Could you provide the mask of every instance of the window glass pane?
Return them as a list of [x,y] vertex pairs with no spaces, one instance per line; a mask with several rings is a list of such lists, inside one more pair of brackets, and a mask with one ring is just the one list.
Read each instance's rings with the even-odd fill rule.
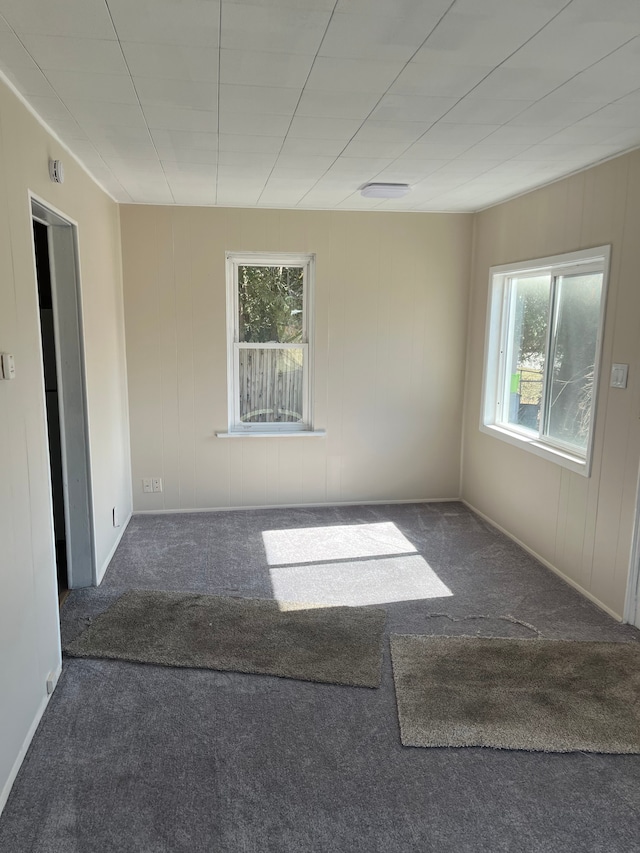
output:
[[507,358],[507,370],[505,395],[509,406],[502,416],[506,422],[538,432],[543,390],[551,279],[549,275],[516,278],[512,279],[510,292],[511,306],[511,320]]
[[303,341],[303,267],[265,266],[252,266],[240,265],[238,269],[239,311],[239,341],[249,343],[275,342],[280,343],[297,343]]
[[305,348],[283,348],[239,348],[240,420],[245,423],[264,423],[301,422],[303,417],[302,405],[303,401],[303,368]]
[[546,435],[585,451],[589,434],[594,381],[594,376],[603,276],[598,273],[557,277],[556,289],[554,329],[550,359],[551,369]]

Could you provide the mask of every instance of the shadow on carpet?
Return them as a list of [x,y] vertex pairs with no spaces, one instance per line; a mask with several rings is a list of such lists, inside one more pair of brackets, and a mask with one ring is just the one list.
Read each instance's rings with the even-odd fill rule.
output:
[[282,610],[277,601],[152,591],[131,591],[124,594],[77,638],[64,647],[65,654],[72,656],[116,659],[141,663],[272,675],[308,681],[374,688],[381,684],[382,634],[386,615],[385,610],[361,607],[301,608]]
[[640,753],[640,645],[633,643],[584,642],[559,640],[391,635],[391,652],[402,743],[406,746],[433,747],[476,746],[550,752]]

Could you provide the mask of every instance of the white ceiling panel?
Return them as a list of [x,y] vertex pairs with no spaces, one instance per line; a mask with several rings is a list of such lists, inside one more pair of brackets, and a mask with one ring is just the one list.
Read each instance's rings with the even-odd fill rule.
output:
[[366,141],[371,142],[383,142],[401,143],[408,146],[417,141],[431,126],[430,122],[408,121],[401,122],[383,121],[378,121],[371,119],[364,123],[353,138],[354,142]]
[[461,144],[465,143],[470,147],[485,138],[498,129],[500,125],[475,123],[471,124],[441,121],[435,125],[422,137],[421,141],[425,143],[448,144]]
[[270,167],[254,166],[224,166],[218,165],[217,172],[219,180],[225,179],[229,182],[236,181],[241,182],[250,181],[255,185],[260,184],[264,186],[272,171]]
[[608,21],[599,23],[587,22],[579,20],[579,10],[584,7],[584,3],[578,4],[572,2],[551,26],[546,28],[538,35],[526,44],[506,63],[510,67],[541,69],[540,56],[545,58],[544,68],[548,70],[555,69],[563,71],[567,74],[575,74],[595,63],[625,43],[640,30],[630,31],[628,24],[620,22]]
[[[404,18],[392,15],[378,16],[374,14],[365,16],[349,13],[338,12],[333,15],[318,55],[325,57],[348,58],[378,61],[407,62],[424,41],[426,33],[436,24],[439,17],[438,12],[430,11],[428,25],[426,21],[419,29],[412,18]],[[424,4],[423,8],[430,9],[429,4]]]
[[537,100],[547,95],[566,81],[566,76],[561,70],[542,68],[534,66],[515,67],[506,63],[485,77],[473,90],[471,94],[472,98],[493,99],[510,99],[528,101]]
[[138,99],[130,76],[84,72],[50,70],[47,74],[48,80],[63,101],[80,99],[87,100],[97,100],[108,103],[125,104],[138,104]]
[[128,71],[121,48],[116,40],[27,34],[22,36],[23,43],[38,65],[42,70],[85,72],[103,74],[126,75]]
[[[487,143],[511,145],[514,144],[527,144],[531,145],[541,141],[547,138],[557,131],[553,126],[544,125],[539,127],[533,126],[518,126],[510,123],[498,128],[485,139]],[[563,126],[561,121],[559,127]]]
[[[587,145],[594,145],[609,142],[616,136],[617,131],[609,126],[600,126],[586,125],[581,121],[571,126],[549,136],[544,140],[545,144],[554,145],[558,144]],[[640,126],[640,120],[637,125]]]
[[137,95],[144,110],[149,106],[174,108],[201,111],[214,111],[217,107],[217,91],[209,82],[197,81],[149,78],[145,77],[134,77],[133,81]]
[[249,51],[265,51],[277,53],[292,53],[314,56],[320,45],[331,16],[329,10],[321,11],[298,8],[271,7],[247,4],[223,3],[222,14],[221,48],[225,49]]
[[199,166],[199,172],[203,172],[203,167],[216,165],[218,161],[218,150],[213,151],[205,149],[183,150],[163,150],[160,146],[158,153],[162,163],[173,162]]
[[606,144],[611,147],[611,153],[612,155],[621,150],[640,147],[640,120],[634,127],[629,127],[624,129],[618,128],[616,129],[608,128],[613,131],[613,135],[606,140]]
[[[381,158],[370,158],[344,157],[334,163],[326,173],[326,177],[335,179],[339,177],[357,181],[358,185],[363,182],[370,181],[380,172],[391,165],[392,160]],[[345,188],[349,185],[345,183]]]
[[220,151],[218,161],[221,166],[232,166],[240,169],[245,168],[248,170],[255,167],[262,169],[273,169],[277,159],[277,154],[264,152],[260,153],[233,152],[227,151]]
[[394,164],[385,169],[381,170],[376,176],[376,180],[384,182],[399,183],[408,183],[413,186],[440,169],[450,161],[444,160],[417,160],[413,161],[409,160],[397,160]]
[[559,127],[568,126],[590,115],[598,109],[598,104],[585,101],[569,101],[557,95],[553,94],[537,102],[512,119],[511,124],[516,125],[538,127],[548,125]]
[[225,0],[225,5],[231,5],[260,7],[270,9],[274,8],[315,11],[333,11],[336,4],[336,0]]
[[338,162],[350,158],[371,158],[394,159],[399,157],[404,154],[407,149],[407,144],[402,142],[395,142],[360,139],[356,140],[354,139],[347,144],[344,149],[343,155]]
[[502,145],[492,142],[490,137],[473,146],[462,153],[456,158],[457,160],[492,161],[507,161],[532,147],[528,144],[516,145]]
[[67,99],[65,103],[68,109],[79,124],[84,128],[93,127],[122,127],[127,130],[133,127],[144,128],[145,122],[140,105],[103,102],[99,100],[79,99]]
[[[218,150],[219,141],[217,133],[195,132],[166,129],[153,129],[149,133],[161,158],[165,157],[165,152],[184,152],[205,151],[214,152]],[[167,159],[175,159],[170,157]]]
[[313,62],[313,56],[287,53],[276,53],[242,50],[224,50],[220,50],[220,84],[235,85],[285,87],[294,88],[301,92]]
[[195,187],[191,186],[189,187],[171,186],[171,191],[176,205],[203,206],[213,206],[215,203],[215,194],[205,186]]
[[444,118],[446,122],[461,124],[505,124],[519,115],[533,105],[533,101],[515,100],[482,99],[470,97],[465,97],[449,110]]
[[0,68],[15,70],[22,68],[37,70],[38,65],[12,30],[0,30]]
[[320,139],[324,138],[332,140],[343,139],[347,141],[358,131],[361,126],[360,120],[338,119],[324,119],[301,116],[294,116],[288,136],[292,138],[301,138]]
[[628,75],[628,68],[635,64],[625,56],[616,56],[615,63],[604,60],[591,68],[577,75],[556,90],[555,95],[566,100],[580,100],[592,102],[603,105],[622,97],[634,91],[640,81],[637,77]]
[[162,179],[164,172],[162,165],[157,158],[151,159],[137,159],[112,156],[113,157],[105,156],[103,159],[107,165],[113,172],[126,177],[131,177],[138,176],[142,178],[150,178],[152,177]]
[[[51,120],[46,123],[58,137],[64,140],[71,141],[87,141],[88,137],[86,133],[70,115],[66,120]],[[75,144],[73,147],[74,153],[76,153]]]
[[21,34],[38,34],[115,40],[116,36],[106,3],[102,0],[56,0],[56,2],[42,2],[42,0],[3,0],[0,10],[3,16],[14,30]]
[[432,124],[442,117],[458,103],[457,98],[433,97],[389,93],[382,96],[378,104],[371,114],[371,118],[378,121],[395,122],[425,122]]
[[345,197],[344,191],[326,188],[316,185],[307,193],[302,198],[298,205],[314,209],[332,209],[341,203]]
[[292,119],[287,115],[260,113],[224,113],[220,114],[220,122],[219,133],[227,135],[238,135],[275,136],[282,139],[286,134]]
[[47,121],[49,120],[67,122],[73,120],[73,116],[69,109],[62,102],[58,97],[49,97],[29,96],[29,102],[41,118]]
[[398,158],[398,162],[424,160],[438,160],[447,161],[469,149],[472,143],[467,141],[446,143],[441,144],[426,142],[420,140],[411,146]]
[[36,67],[19,67],[12,69],[5,69],[6,76],[23,95],[34,96],[49,98],[57,98],[57,94],[45,75]]
[[325,156],[334,158],[342,152],[346,144],[344,139],[329,139],[302,137],[294,137],[288,136],[282,145],[282,154],[294,156]]
[[[199,0],[0,0],[0,70],[114,198],[136,202],[404,210],[476,209],[640,145],[640,3],[636,0],[529,0],[427,0]],[[363,200],[357,188],[375,179],[410,183],[413,192],[397,201]]]
[[[143,0],[106,0],[119,38],[123,42],[139,42],[143,43],[194,46],[216,48],[219,43],[219,3],[215,0]],[[81,3],[86,0],[75,0]]]
[[164,161],[162,164],[162,170],[170,186],[179,185],[183,187],[190,186],[199,186],[206,185],[210,190],[212,194],[215,194],[215,185],[217,173],[217,169],[214,165],[198,166],[191,164],[183,164],[175,162]]
[[218,117],[217,112],[192,109],[183,109],[170,106],[150,106],[144,106],[144,117],[150,129],[180,130],[211,133],[217,132]]
[[143,178],[137,179],[125,177],[120,181],[123,187],[133,200],[138,202],[143,201],[148,204],[171,204],[176,203],[168,185],[165,181],[153,179],[147,180]]
[[322,118],[364,119],[368,116],[377,104],[379,97],[378,93],[347,92],[339,90],[325,91],[305,88],[300,99],[296,112],[297,116],[304,116]]
[[219,90],[219,103],[221,113],[243,113],[248,114],[266,112],[275,115],[293,116],[300,94],[298,89],[263,86],[233,85],[220,85]]
[[109,154],[114,144],[127,151],[129,145],[136,146],[147,141],[151,138],[149,130],[143,120],[140,112],[140,123],[132,123],[126,126],[118,125],[111,125],[107,123],[94,121],[87,121],[83,127],[87,135],[94,143],[99,150],[103,151],[105,147],[109,147]]
[[283,145],[283,136],[257,136],[241,134],[237,135],[233,134],[220,133],[218,138],[219,150],[251,153],[270,152],[278,153]]
[[143,77],[159,79],[188,80],[216,83],[218,79],[218,52],[210,47],[129,42],[123,42],[121,46],[130,73],[135,77]]
[[285,153],[281,153],[278,157],[276,167],[279,169],[298,170],[311,175],[322,174],[335,162],[336,157],[305,154],[294,155]]
[[306,90],[338,91],[383,94],[394,81],[403,68],[403,62],[382,62],[351,59],[338,59],[323,57],[317,57],[306,84]]
[[411,95],[433,96],[449,98],[463,97],[492,72],[493,66],[461,64],[450,61],[450,57],[442,51],[427,52],[421,51],[402,71],[391,87],[391,93]]

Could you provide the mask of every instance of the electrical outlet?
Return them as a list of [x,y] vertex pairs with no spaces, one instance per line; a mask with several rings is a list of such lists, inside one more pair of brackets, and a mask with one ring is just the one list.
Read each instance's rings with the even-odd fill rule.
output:
[[143,484],[143,493],[151,493],[153,490],[153,483],[152,478],[143,478],[142,482]]
[[153,477],[152,480],[152,488],[153,492],[162,492],[163,489],[162,484],[162,479],[159,477]]

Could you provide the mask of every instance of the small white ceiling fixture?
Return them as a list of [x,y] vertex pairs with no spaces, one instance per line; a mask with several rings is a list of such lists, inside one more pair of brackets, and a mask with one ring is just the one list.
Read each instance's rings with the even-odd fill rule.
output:
[[409,193],[410,189],[409,184],[397,183],[379,183],[374,182],[364,185],[361,189],[361,195],[370,198],[400,198]]

